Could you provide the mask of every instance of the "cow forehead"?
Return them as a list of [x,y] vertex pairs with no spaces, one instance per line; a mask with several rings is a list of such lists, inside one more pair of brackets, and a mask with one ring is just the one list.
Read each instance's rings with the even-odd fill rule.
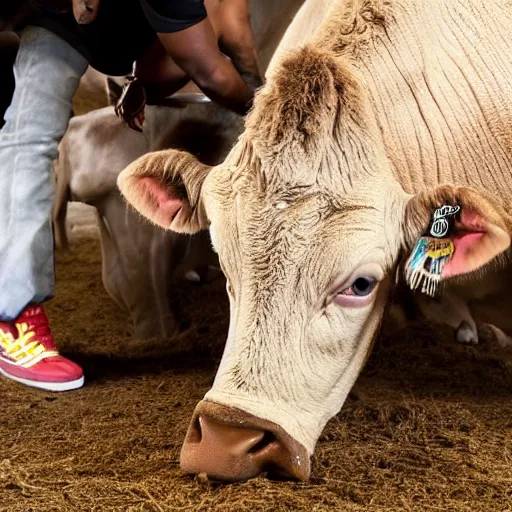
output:
[[217,201],[218,196],[210,196],[211,201],[206,210],[211,222],[210,231],[214,247],[222,254],[224,246],[238,246],[237,252],[241,257],[246,253],[251,259],[264,258],[271,252],[275,254],[286,249],[287,256],[292,255],[295,261],[308,257],[304,252],[309,252],[312,257],[321,257],[315,251],[317,247],[359,247],[368,250],[373,246],[383,246],[385,216],[382,204],[375,204],[355,195],[342,198],[312,190],[301,195],[279,194],[268,196],[264,193],[249,192],[240,190],[236,193],[220,194],[222,205]]
[[363,222],[371,218],[382,219],[389,197],[386,191],[386,183],[381,181],[366,179],[360,183],[352,182],[350,189],[341,189],[321,187],[317,184],[306,186],[291,181],[280,183],[271,187],[266,186],[249,173],[239,173],[233,178],[234,173],[220,172],[222,173],[211,173],[203,190],[203,194],[209,219],[212,223],[229,220],[229,217],[235,216],[238,224],[247,224],[256,216],[259,224],[265,225],[274,219],[297,219],[314,216],[319,223],[334,215],[341,222],[344,218]]
[[243,261],[263,262],[269,253],[278,258],[291,256],[295,264],[313,259],[322,260],[322,250],[329,251],[332,257],[349,265],[355,260],[351,255],[361,250],[379,249],[379,259],[386,267],[394,251],[389,248],[389,232],[398,234],[399,226],[390,226],[398,216],[388,215],[391,196],[387,192],[389,185],[384,178],[368,177],[364,180],[350,179],[350,186],[323,186],[317,183],[305,186],[303,181],[298,183],[290,179],[285,182],[276,180],[271,184],[261,180],[262,173],[250,165],[231,165],[224,163],[208,176],[203,192],[203,197],[207,215],[210,221],[210,231],[213,245],[226,266],[236,265]]
[[238,215],[229,216],[224,225],[212,224],[210,228],[211,236],[225,274],[232,286],[241,287],[251,296],[247,299],[254,306],[272,307],[281,301],[308,309],[316,307],[327,291],[350,280],[351,276],[369,276],[378,279],[390,270],[393,259],[383,230],[372,219],[376,212],[371,208],[347,209],[322,219],[312,210],[296,219],[281,218],[265,225],[255,219],[236,221]]
[[334,174],[331,180],[319,180],[314,172],[306,180],[304,171],[300,168],[294,169],[293,173],[285,178],[274,176],[271,180],[267,177],[272,171],[263,172],[262,167],[277,167],[273,165],[263,165],[257,160],[237,162],[229,162],[231,155],[224,163],[217,166],[209,173],[204,189],[213,200],[221,204],[230,205],[238,195],[246,201],[257,198],[266,202],[277,204],[279,208],[284,209],[291,204],[302,202],[312,196],[320,197],[325,202],[342,205],[346,204],[371,203],[380,204],[386,196],[385,190],[389,188],[393,189],[395,184],[393,179],[384,173],[373,175],[357,173],[350,168],[340,169]]
[[367,263],[377,264],[385,274],[391,268],[397,256],[396,247],[400,238],[400,225],[394,225],[400,216],[391,214],[393,199],[385,180],[378,181],[368,179],[365,184],[353,181],[351,190],[326,189],[318,186],[302,187],[291,184],[271,189],[263,187],[247,173],[241,173],[233,180],[233,173],[222,171],[219,179],[214,180],[208,186],[206,210],[209,218],[212,243],[225,270],[235,280],[259,279],[262,284],[265,276],[271,281],[278,278],[284,282],[294,278],[296,272],[307,278],[318,292],[331,284],[341,273],[353,271],[360,267],[362,255],[367,255]]

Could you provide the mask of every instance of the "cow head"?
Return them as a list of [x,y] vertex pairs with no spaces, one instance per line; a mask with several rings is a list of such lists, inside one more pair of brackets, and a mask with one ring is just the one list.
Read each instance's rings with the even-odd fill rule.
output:
[[387,297],[402,255],[409,250],[428,224],[433,211],[440,204],[460,204],[464,212],[455,229],[457,253],[445,276],[468,273],[491,261],[511,243],[500,209],[474,191],[446,187],[412,196],[405,193],[391,171],[376,123],[355,72],[333,55],[307,47],[289,57],[258,96],[242,137],[223,164],[208,168],[184,152],[166,151],[145,155],[121,173],[118,183],[123,194],[141,213],[162,227],[180,232],[192,232],[208,228],[228,283],[231,317],[227,343],[213,387],[197,407],[182,452],[182,467],[189,472],[204,472],[216,479],[245,479],[268,469],[306,480],[310,472],[309,457],[326,422],[339,411],[364,364],[383,317]]

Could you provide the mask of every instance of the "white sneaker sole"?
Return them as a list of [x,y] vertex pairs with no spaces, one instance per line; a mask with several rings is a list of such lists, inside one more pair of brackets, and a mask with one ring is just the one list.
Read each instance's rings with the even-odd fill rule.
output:
[[7,378],[31,387],[33,387],[45,390],[58,392],[63,391],[67,391],[77,389],[83,386],[84,382],[84,376],[76,380],[67,382],[42,382],[25,379],[11,375],[0,368],[0,373]]

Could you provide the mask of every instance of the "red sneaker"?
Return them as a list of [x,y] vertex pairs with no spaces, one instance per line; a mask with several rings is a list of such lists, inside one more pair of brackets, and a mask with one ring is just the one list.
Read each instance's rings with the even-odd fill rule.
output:
[[60,356],[54,344],[46,315],[42,307],[37,304],[26,308],[14,322],[0,322],[0,374],[26,385],[52,391],[64,391],[80,388],[84,382],[83,372],[80,366],[65,358]]

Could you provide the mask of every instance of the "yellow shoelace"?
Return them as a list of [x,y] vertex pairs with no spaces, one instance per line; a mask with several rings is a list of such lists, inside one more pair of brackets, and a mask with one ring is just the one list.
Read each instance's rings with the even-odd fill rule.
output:
[[58,351],[48,350],[38,341],[34,339],[35,333],[32,327],[25,323],[15,324],[19,336],[15,339],[11,333],[0,330],[0,346],[4,352],[20,366],[27,368],[32,366],[44,359],[53,356],[58,355]]

